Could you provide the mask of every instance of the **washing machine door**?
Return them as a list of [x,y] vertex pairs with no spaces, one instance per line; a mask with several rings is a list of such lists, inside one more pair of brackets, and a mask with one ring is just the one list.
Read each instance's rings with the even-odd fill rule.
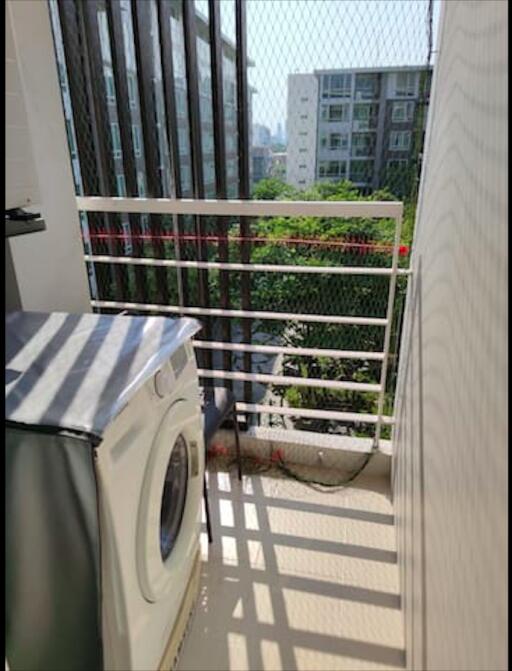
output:
[[144,478],[139,510],[137,541],[137,564],[139,581],[142,593],[148,601],[155,602],[167,595],[173,584],[174,589],[186,579],[191,560],[195,555],[200,531],[202,486],[204,467],[204,452],[201,419],[197,405],[184,399],[174,403],[165,414],[154,439]]

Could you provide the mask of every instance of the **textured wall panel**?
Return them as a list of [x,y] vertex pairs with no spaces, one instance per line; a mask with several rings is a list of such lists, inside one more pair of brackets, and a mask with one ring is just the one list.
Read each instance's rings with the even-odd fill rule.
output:
[[507,385],[507,252],[508,178],[507,87],[507,3],[502,1],[460,2],[452,0],[444,6],[419,210],[406,324],[410,334],[402,353],[397,399],[393,480],[406,633],[407,665],[414,670],[507,669]]

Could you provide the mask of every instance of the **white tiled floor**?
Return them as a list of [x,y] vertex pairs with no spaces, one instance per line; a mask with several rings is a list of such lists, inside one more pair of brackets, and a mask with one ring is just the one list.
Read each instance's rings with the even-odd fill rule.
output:
[[244,476],[242,484],[216,460],[209,463],[209,485],[214,541],[209,547],[204,533],[202,540],[203,565],[200,596],[179,662],[179,671],[240,670],[355,670],[394,669],[403,667],[403,624],[400,606],[392,507],[385,481],[361,476],[350,488],[327,493],[315,491],[298,482],[273,475]]

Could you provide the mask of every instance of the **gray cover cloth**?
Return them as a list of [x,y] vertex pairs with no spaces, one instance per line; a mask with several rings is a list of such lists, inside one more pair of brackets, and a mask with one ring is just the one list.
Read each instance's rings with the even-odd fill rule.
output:
[[103,649],[101,625],[100,535],[97,509],[98,503],[92,451],[89,442],[78,437],[37,432],[9,426],[6,431],[5,463],[6,467],[6,529],[5,533],[6,587],[6,655],[11,671],[90,671],[103,669]]
[[110,315],[26,312],[16,312],[6,315],[6,420],[26,425],[64,428],[101,437],[105,429],[144,383],[180,346],[200,329],[199,321],[190,318],[172,319],[161,317],[139,317]]

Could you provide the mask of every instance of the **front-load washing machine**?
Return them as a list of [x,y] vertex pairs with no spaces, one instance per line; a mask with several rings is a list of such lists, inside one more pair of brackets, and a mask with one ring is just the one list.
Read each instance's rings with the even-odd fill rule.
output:
[[146,671],[172,667],[198,589],[200,532],[204,455],[197,371],[191,338],[200,326],[195,320],[84,314],[18,312],[6,316],[6,655],[11,671],[38,669],[114,669]]

